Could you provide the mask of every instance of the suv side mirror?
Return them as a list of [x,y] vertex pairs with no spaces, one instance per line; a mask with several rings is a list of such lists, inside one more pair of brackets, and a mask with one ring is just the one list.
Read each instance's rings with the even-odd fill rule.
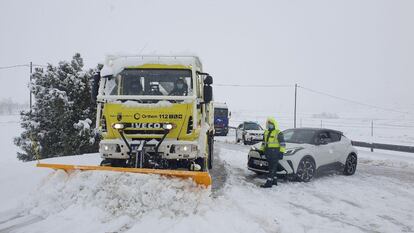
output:
[[101,76],[100,78],[100,73],[96,73],[93,77],[92,87],[91,94],[91,99],[92,103],[96,103],[97,97],[99,91],[99,87]]

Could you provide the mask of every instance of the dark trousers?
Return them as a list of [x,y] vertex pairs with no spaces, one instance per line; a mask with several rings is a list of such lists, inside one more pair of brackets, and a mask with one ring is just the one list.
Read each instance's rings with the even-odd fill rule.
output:
[[274,180],[272,179],[277,179],[276,174],[277,176],[277,169],[279,162],[279,161],[283,156],[283,155],[279,150],[280,149],[269,149],[265,151],[265,155],[268,162],[269,171],[268,175],[268,179]]

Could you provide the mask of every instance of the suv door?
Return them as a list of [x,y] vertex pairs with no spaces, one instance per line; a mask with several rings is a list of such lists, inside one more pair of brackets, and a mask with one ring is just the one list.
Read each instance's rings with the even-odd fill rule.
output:
[[317,166],[320,167],[318,166],[329,164],[334,162],[335,160],[334,155],[334,151],[332,143],[332,139],[330,135],[329,131],[321,131],[317,134],[316,139],[316,144],[317,144],[316,148],[317,150],[315,155],[317,162]]
[[342,139],[342,134],[338,132],[332,131],[330,133],[329,131],[332,140],[332,144],[331,142],[333,148],[334,154],[332,155],[333,157],[334,162],[340,161],[343,156],[347,156],[347,145],[345,141],[340,139]]

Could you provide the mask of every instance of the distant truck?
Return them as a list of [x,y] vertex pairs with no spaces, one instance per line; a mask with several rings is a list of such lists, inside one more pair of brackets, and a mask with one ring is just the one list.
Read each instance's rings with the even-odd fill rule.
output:
[[228,127],[230,115],[228,109],[227,104],[225,103],[214,102],[214,123],[215,135],[218,136],[227,136],[229,130]]

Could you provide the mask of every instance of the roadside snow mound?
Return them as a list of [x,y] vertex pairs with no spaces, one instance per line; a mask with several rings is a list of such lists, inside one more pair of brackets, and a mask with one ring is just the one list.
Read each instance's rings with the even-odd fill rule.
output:
[[389,159],[377,159],[379,160],[372,159],[368,159],[364,158],[359,161],[362,164],[373,166],[381,166],[398,168],[409,169],[414,169],[414,163],[407,161],[401,161]]
[[101,210],[103,219],[110,220],[111,218],[125,215],[138,219],[152,211],[156,211],[156,214],[165,217],[186,216],[204,211],[210,201],[210,190],[199,187],[189,180],[174,179],[162,177],[155,175],[134,174],[100,171],[93,171],[77,172],[70,175],[62,171],[56,171],[46,178],[38,188],[26,205],[26,209],[32,214],[46,217],[70,209],[76,208]]

